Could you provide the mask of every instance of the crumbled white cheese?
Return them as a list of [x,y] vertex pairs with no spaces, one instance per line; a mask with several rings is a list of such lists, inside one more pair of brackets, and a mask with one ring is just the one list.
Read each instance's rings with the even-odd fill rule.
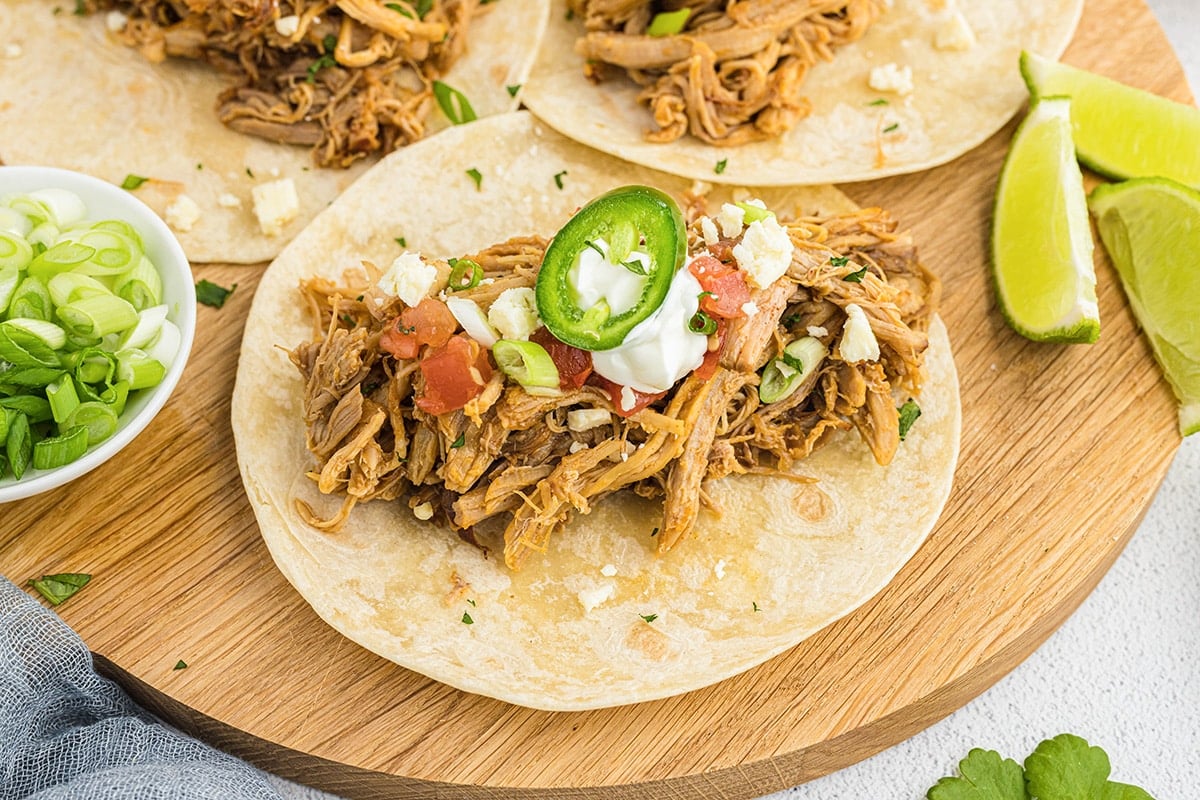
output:
[[433,516],[433,508],[431,502],[426,501],[412,508],[415,518],[422,520],[430,520]]
[[426,264],[418,254],[405,252],[394,260],[391,266],[380,278],[377,283],[378,288],[391,295],[398,297],[408,306],[415,307],[428,295],[437,278],[437,269],[431,264]]
[[110,32],[116,33],[124,30],[128,22],[128,16],[119,10],[110,10],[105,17],[105,23],[106,29]]
[[615,577],[618,571],[616,566],[612,564],[605,564],[601,569],[601,574],[607,577]]
[[254,213],[264,234],[268,236],[276,236],[282,233],[283,227],[295,219],[299,212],[299,202],[294,183],[289,177],[284,179],[257,184],[251,190]]
[[620,406],[623,411],[629,411],[633,409],[636,403],[636,396],[634,390],[628,386],[622,386],[620,394]]
[[701,232],[705,243],[708,247],[716,244],[720,237],[716,225],[712,219],[706,216],[702,216],[699,221]]
[[691,188],[691,193],[699,197],[702,197],[708,194],[713,188],[711,183],[697,179],[693,181]]
[[823,326],[810,325],[805,329],[808,335],[815,338],[820,338],[828,335],[828,330]]
[[218,196],[218,204],[223,207],[228,208],[236,208],[241,206],[242,202],[237,196],[229,193],[224,193]]
[[4,46],[3,53],[5,58],[14,59],[18,58],[22,55],[23,51],[22,47],[18,44],[14,43],[6,43]]
[[864,311],[856,304],[848,304],[845,308],[847,320],[843,328],[842,337],[839,347],[842,360],[851,363],[879,360],[880,347]]
[[299,28],[300,16],[294,15],[283,16],[277,19],[274,24],[276,30],[279,35],[285,37],[290,37],[294,35]]
[[169,226],[178,231],[183,232],[189,232],[202,215],[199,206],[187,194],[180,194],[165,210],[165,220]]
[[906,65],[901,67],[894,63],[889,63],[871,69],[868,82],[871,88],[882,92],[894,92],[901,95],[907,95],[912,93],[914,89],[911,67]]
[[773,215],[752,223],[746,230],[740,243],[734,247],[733,254],[740,268],[746,273],[750,283],[756,288],[766,288],[785,274],[791,262],[794,247],[787,231]]
[[939,50],[967,51],[976,45],[977,39],[969,23],[960,10],[954,10],[939,26],[935,32],[934,45]]
[[745,213],[742,208],[734,204],[727,203],[722,206],[721,210],[716,216],[716,221],[719,225],[723,235],[730,238],[738,236],[742,231]]
[[569,430],[580,432],[592,429],[610,423],[612,414],[605,408],[581,408],[567,412],[567,426]]
[[758,311],[757,305],[752,301],[748,301],[741,305],[741,311],[748,317],[754,316]]
[[722,559],[715,564],[714,569],[715,576],[719,579],[723,579],[725,572],[726,562]]
[[580,602],[584,608],[586,613],[610,599],[613,595],[616,587],[610,582],[606,582],[592,588],[580,590],[577,595]]
[[532,332],[540,326],[540,320],[537,312],[534,288],[527,287],[514,287],[503,291],[492,303],[487,314],[488,321],[504,339],[517,340],[526,340]]

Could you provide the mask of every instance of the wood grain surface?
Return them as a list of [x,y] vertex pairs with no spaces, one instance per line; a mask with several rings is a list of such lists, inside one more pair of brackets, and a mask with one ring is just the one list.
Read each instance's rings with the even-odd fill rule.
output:
[[[1036,648],[1089,594],[1137,527],[1179,444],[1174,402],[1124,301],[1115,273],[1098,249],[1098,285],[1104,332],[1095,346],[1030,344],[1007,329],[995,308],[986,273],[985,249],[992,188],[1011,133],[1011,124],[977,150],[929,173],[843,187],[859,204],[882,204],[914,231],[925,259],[945,280],[944,313],[954,343],[963,392],[963,445],[952,497],[932,537],[885,591],[854,613],[759,668],[683,697],[580,714],[538,712],[459,692],[395,666],[346,640],[320,621],[277,571],[258,533],[238,476],[229,419],[230,399],[242,324],[261,270],[252,267],[196,266],[195,276],[238,287],[224,309],[200,308],[196,347],[177,394],[130,450],[82,480],[0,509],[0,572],[18,583],[47,572],[92,572],[94,581],[58,611],[98,656],[98,664],[142,701],[183,728],[286,777],[351,797],[609,797],[613,798],[750,797],[786,788],[851,764],[919,731],[987,688]],[[1185,79],[1159,27],[1141,0],[1091,0],[1066,60],[1177,100],[1190,101]]]

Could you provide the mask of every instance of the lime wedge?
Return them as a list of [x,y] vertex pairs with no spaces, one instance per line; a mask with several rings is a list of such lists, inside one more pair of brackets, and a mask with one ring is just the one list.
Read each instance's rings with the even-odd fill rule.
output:
[[1180,402],[1180,428],[1184,436],[1200,431],[1200,263],[1196,261],[1200,248],[1200,192],[1164,178],[1140,178],[1117,184],[1101,185],[1094,190],[1088,200],[1103,243],[1119,273],[1132,309],[1149,339],[1156,358]]
[[1070,125],[1070,101],[1065,98],[1046,98],[1035,102],[1014,136],[997,184],[991,235],[992,273],[1000,311],[1015,331],[1033,340],[1058,342],[1095,342],[1100,330],[1092,256],[1093,248],[1081,171],[1075,159]]
[[1020,68],[1033,100],[1048,96],[1069,96],[1072,100],[1073,132],[1079,160],[1094,171],[1116,179],[1158,175],[1171,178],[1194,187],[1200,187],[1200,110],[1083,70],[1023,52],[1020,59]]

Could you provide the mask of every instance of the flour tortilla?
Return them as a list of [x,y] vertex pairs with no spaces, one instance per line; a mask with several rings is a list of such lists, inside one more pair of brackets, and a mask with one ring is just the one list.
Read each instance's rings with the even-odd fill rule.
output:
[[[120,185],[129,173],[154,179],[138,188],[135,194],[161,215],[180,193],[194,199],[202,213],[192,229],[175,233],[192,262],[256,263],[268,260],[370,166],[365,161],[347,170],[316,168],[307,148],[275,143],[233,131],[218,122],[214,106],[225,80],[209,66],[177,59],[154,65],[136,51],[109,38],[103,15],[75,17],[71,0],[5,0],[0,5],[0,29],[19,55],[0,59],[0,158],[6,164],[37,164],[74,169]],[[479,117],[513,110],[517,101],[505,88],[524,82],[546,22],[549,0],[509,0],[472,21],[466,51],[443,80],[466,93]],[[255,184],[283,178],[293,179],[300,204],[299,215],[277,235],[264,235],[253,212],[251,189]],[[430,134],[449,124],[435,106],[425,121]],[[240,202],[235,206],[220,202],[226,196]]]
[[[679,194],[689,182],[597,154],[552,132],[523,111],[454,129],[387,157],[303,231],[265,272],[247,321],[231,409],[240,472],[267,546],[282,572],[327,623],[371,651],[460,689],[539,709],[577,710],[645,701],[702,687],[759,664],[849,612],[882,589],[925,539],[947,498],[958,451],[960,416],[957,377],[943,325],[934,324],[921,414],[890,467],[878,467],[856,434],[846,435],[802,463],[797,472],[819,479],[814,485],[745,475],[717,481],[709,488],[723,515],[702,512],[697,532],[664,557],[655,556],[652,532],[661,517],[661,505],[625,492],[602,499],[589,515],[577,517],[519,572],[509,571],[495,550],[489,558],[448,530],[417,520],[404,502],[357,505],[343,531],[331,535],[305,526],[292,503],[302,497],[323,514],[336,510],[341,498],[320,496],[303,472],[314,463],[305,446],[301,378],[284,351],[312,337],[312,323],[299,301],[298,282],[314,274],[336,279],[363,259],[386,265],[400,252],[393,238],[403,234],[409,247],[431,255],[462,255],[518,234],[553,234],[576,207],[617,184],[643,182]],[[848,210],[851,201],[830,187],[754,192],[776,210]],[[466,170],[478,169],[483,179],[478,192]],[[455,575],[469,587],[456,592]]]
[[[787,185],[853,182],[918,171],[948,162],[984,141],[1017,112],[1028,96],[1017,67],[1022,48],[1056,59],[1066,49],[1081,16],[1084,0],[896,0],[859,41],[837,50],[833,61],[817,63],[800,87],[814,112],[781,138],[737,147],[715,147],[687,135],[667,145],[645,142],[644,132],[654,127],[647,107],[634,99],[641,88],[623,77],[595,85],[583,76],[583,60],[573,49],[584,28],[579,20],[567,19],[565,0],[555,0],[545,38],[522,97],[527,107],[562,134],[625,159],[687,177],[743,185]],[[934,45],[937,28],[958,8],[978,38],[975,46],[963,51],[939,49]],[[889,64],[911,67],[915,89],[908,97],[869,88],[870,69]],[[716,163],[725,160],[724,172],[715,173]],[[870,105],[882,97],[888,105]]]

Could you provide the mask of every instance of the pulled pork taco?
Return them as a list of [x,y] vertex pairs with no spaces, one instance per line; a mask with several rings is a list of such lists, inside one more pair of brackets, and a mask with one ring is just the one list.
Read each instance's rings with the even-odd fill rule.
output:
[[588,151],[520,112],[457,128],[384,159],[323,213],[267,268],[247,321],[231,410],[240,470],[265,540],[280,570],[321,616],[343,634],[388,659],[455,687],[538,709],[575,710],[638,702],[702,687],[761,663],[857,607],[885,585],[928,535],[948,495],[958,451],[959,391],[945,330],[935,313],[938,281],[921,266],[911,240],[882,209],[858,209],[833,188],[695,193],[689,182]]
[[43,164],[79,170],[130,188],[170,223],[191,260],[249,263],[267,260],[383,153],[410,143],[450,124],[440,105],[457,121],[511,110],[517,102],[509,88],[523,83],[546,20],[548,0],[506,0],[501,13],[479,0],[401,0],[387,4],[373,0],[199,0],[182,4],[155,0],[8,0],[0,6],[0,27],[9,32],[0,85],[0,159],[9,164]]
[[564,135],[634,162],[696,179],[747,185],[792,185],[856,181],[921,170],[954,159],[997,131],[1028,98],[1016,67],[1022,48],[1055,57],[1064,50],[1079,20],[1083,0],[764,0],[560,0],[553,6],[545,40],[521,97],[530,110]]

